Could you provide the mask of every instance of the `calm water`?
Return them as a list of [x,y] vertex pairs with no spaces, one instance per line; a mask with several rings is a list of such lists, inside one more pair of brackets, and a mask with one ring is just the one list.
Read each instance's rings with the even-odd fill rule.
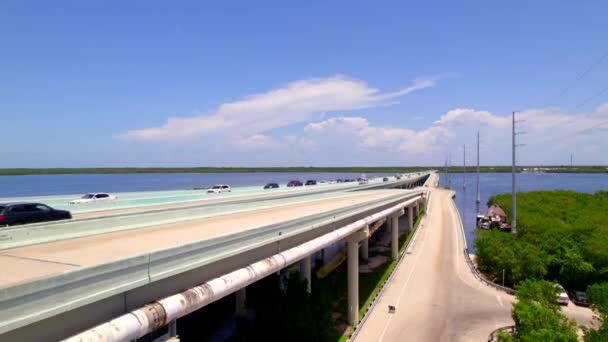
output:
[[[203,174],[189,173],[169,173],[165,174],[86,174],[52,175],[0,176],[0,197],[12,197],[75,194],[98,191],[117,192],[126,192],[172,190],[187,190],[197,187],[225,183],[234,187],[251,186],[260,186],[269,182],[286,183],[291,180],[299,180],[304,181],[309,179],[326,180],[341,178],[358,178],[361,173],[207,173]],[[521,173],[517,175],[518,191],[549,190],[562,189],[593,193],[599,190],[608,190],[608,174],[543,174]],[[456,202],[464,224],[469,248],[473,251],[475,216],[477,212],[476,197],[476,173],[466,173],[466,191],[462,186],[464,178],[462,174],[451,174],[447,179],[441,172],[440,184],[449,186],[457,191]],[[511,173],[482,173],[480,177],[481,189],[481,211],[485,211],[485,204],[490,196],[511,191]],[[385,176],[388,174],[368,174],[368,176]]]
[[[517,191],[522,192],[540,190],[555,190],[559,189],[593,193],[599,190],[608,191],[608,174],[565,174],[519,173],[517,177]],[[450,174],[446,180],[445,174],[440,173],[440,185],[449,186],[457,192],[455,200],[463,221],[469,250],[474,251],[473,242],[474,237],[475,217],[477,213],[476,194],[476,173],[467,173],[466,178],[461,174]],[[487,201],[489,197],[496,194],[511,192],[511,173],[481,173],[480,178],[480,210],[485,213]],[[466,180],[466,190],[463,190],[463,180]]]
[[[202,174],[192,173],[161,173],[159,174],[84,174],[50,175],[0,176],[0,197],[17,197],[51,195],[74,194],[93,192],[130,192],[168,190],[189,190],[194,187],[209,186],[216,184],[228,184],[234,187],[263,185],[269,182],[286,183],[292,180],[298,180],[305,181],[310,179],[319,180],[327,180],[341,178],[355,178],[360,177],[362,173],[206,173]],[[375,174],[371,173],[367,176],[383,176],[388,174]]]

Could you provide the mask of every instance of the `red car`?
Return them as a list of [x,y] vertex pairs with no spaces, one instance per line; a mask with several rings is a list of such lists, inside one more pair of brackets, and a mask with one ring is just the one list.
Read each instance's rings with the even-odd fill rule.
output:
[[287,185],[287,187],[294,187],[303,186],[302,182],[301,182],[297,180],[294,180],[290,181]]

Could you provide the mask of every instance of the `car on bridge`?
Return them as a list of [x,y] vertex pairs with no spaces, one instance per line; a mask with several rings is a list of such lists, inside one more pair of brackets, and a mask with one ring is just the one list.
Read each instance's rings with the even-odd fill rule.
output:
[[313,185],[317,185],[317,181],[315,180],[307,180],[305,184],[307,186]]
[[229,185],[221,184],[219,185],[215,185],[208,189],[207,192],[208,193],[216,193],[231,192],[231,188]]
[[287,187],[296,187],[303,186],[302,182],[297,180],[294,180],[290,181],[287,185]]
[[16,202],[11,203],[0,203],[0,226],[8,226],[42,222],[71,219],[73,215],[68,211],[54,209],[44,204],[38,203]]
[[267,184],[262,188],[267,189],[279,188],[279,185],[276,183],[269,183]]
[[106,193],[88,193],[84,195],[79,199],[73,200],[68,203],[71,204],[83,204],[87,203],[100,202],[111,201],[116,199],[116,196]]

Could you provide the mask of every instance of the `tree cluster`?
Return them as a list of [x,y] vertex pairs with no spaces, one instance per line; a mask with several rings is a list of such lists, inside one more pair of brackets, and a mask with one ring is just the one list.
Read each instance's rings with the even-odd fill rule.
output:
[[[580,193],[560,190],[518,193],[517,236],[496,231],[480,231],[475,241],[476,256],[479,269],[490,278],[501,283],[504,269],[505,285],[513,286],[526,279],[544,279],[558,282],[567,288],[584,290],[591,284],[608,281],[608,192],[601,191],[594,194]],[[499,204],[510,218],[511,212],[511,194],[501,194],[490,198],[488,204]]]

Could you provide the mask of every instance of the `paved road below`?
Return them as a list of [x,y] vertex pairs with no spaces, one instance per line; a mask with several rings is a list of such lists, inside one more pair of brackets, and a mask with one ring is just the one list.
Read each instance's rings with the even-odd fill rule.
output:
[[[356,337],[356,341],[485,341],[491,331],[499,327],[513,324],[510,314],[514,297],[483,284],[472,275],[463,255],[464,244],[458,215],[452,200],[450,191],[433,188],[428,216],[424,219],[407,252],[406,257],[397,269],[394,277],[381,296],[378,303]],[[592,316],[590,309],[570,305],[563,308],[564,312],[580,324],[589,324]],[[388,305],[394,305],[397,311],[391,315],[388,311]]]

